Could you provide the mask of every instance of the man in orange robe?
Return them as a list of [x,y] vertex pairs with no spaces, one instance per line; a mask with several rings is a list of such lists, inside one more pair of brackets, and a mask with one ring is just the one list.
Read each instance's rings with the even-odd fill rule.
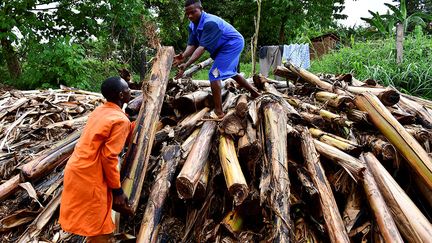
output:
[[123,192],[120,181],[120,174],[118,168],[118,156],[123,148],[126,140],[131,131],[131,122],[120,108],[130,100],[130,90],[127,83],[119,77],[112,77],[104,81],[101,87],[101,91],[107,102],[97,108],[91,113],[80,138],[66,166],[64,176],[64,187],[61,200],[59,223],[64,231],[87,237],[87,242],[111,242],[112,234],[115,228],[111,215],[112,206],[131,211],[127,204],[127,198]]

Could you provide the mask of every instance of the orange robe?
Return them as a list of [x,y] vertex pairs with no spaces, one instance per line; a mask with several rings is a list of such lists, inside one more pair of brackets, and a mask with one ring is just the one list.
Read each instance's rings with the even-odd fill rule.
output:
[[112,194],[111,189],[121,188],[120,178],[120,174],[117,168],[119,155],[131,130],[131,124],[125,113],[115,104],[110,102],[107,102],[92,112],[71,157],[66,166],[64,174],[64,186],[61,201],[59,222],[64,231],[83,236],[93,236],[112,233],[116,229],[111,216],[112,200]]

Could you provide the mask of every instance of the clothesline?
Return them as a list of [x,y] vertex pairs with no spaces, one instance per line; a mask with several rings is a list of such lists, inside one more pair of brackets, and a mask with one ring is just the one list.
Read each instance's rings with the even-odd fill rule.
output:
[[292,44],[288,45],[281,45],[265,46],[261,47],[259,51],[259,55],[260,73],[267,77],[269,73],[269,71],[282,64],[286,62],[290,62],[299,67],[306,69],[310,68],[310,53],[308,44]]

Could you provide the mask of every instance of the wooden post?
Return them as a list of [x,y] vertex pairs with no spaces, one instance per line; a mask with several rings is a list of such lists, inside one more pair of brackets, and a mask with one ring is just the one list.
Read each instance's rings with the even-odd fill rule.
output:
[[257,0],[257,18],[255,22],[255,32],[253,37],[252,56],[252,64],[253,62],[252,70],[252,74],[255,74],[256,70],[256,63],[257,47],[259,32],[260,23],[261,9],[261,1],[263,0]]
[[401,64],[403,61],[403,50],[404,32],[404,28],[403,24],[399,22],[396,26],[396,62],[397,64]]
[[174,50],[172,47],[162,47],[158,50],[149,80],[143,83],[143,102],[138,116],[136,125],[125,159],[126,163],[122,170],[122,187],[132,206],[134,213],[137,208],[141,193],[155,136],[155,127],[157,123],[162,106],[168,82],[169,74],[173,62]]

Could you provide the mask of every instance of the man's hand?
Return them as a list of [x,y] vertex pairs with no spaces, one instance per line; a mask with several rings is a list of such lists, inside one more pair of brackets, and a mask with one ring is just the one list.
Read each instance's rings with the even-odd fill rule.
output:
[[182,78],[183,75],[187,65],[184,62],[182,65],[181,63],[178,67],[178,70],[176,75],[175,78],[177,79]]
[[173,65],[176,66],[181,65],[179,64],[183,63],[185,58],[184,59],[183,53],[180,53],[174,56]]
[[131,216],[133,215],[133,211],[130,205],[129,205],[127,196],[123,193],[123,194],[116,196],[117,195],[113,195],[113,202],[112,209],[117,212],[121,214],[125,214],[129,216]]

